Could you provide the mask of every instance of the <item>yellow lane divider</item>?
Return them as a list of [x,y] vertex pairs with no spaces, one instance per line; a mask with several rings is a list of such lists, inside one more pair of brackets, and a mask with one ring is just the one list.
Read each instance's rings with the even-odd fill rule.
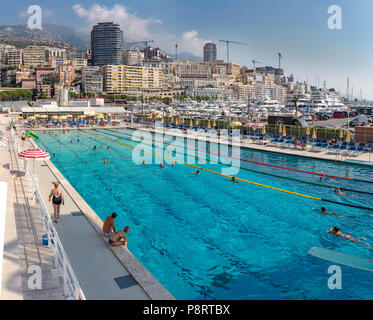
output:
[[[240,181],[254,185],[286,193],[302,197],[320,201],[324,201],[324,199],[319,198],[298,193],[266,185],[239,178],[235,177],[236,180]],[[142,150],[143,152],[154,155],[154,156],[158,157],[172,161],[188,166],[205,171],[229,178],[233,178],[233,176],[227,175],[208,169],[204,168],[194,165],[186,163],[185,162],[173,159],[151,152],[144,150]],[[129,148],[141,151],[141,149],[120,142],[104,137],[88,132],[86,132],[86,133],[91,135],[117,144],[122,145]]]

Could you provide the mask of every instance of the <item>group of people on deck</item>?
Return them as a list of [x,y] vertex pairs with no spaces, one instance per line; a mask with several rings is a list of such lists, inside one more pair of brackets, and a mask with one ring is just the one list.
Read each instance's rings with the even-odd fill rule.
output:
[[129,231],[129,226],[125,226],[123,230],[116,230],[115,225],[114,219],[118,216],[115,212],[104,220],[103,227],[103,232],[105,236],[108,240],[110,245],[113,246],[125,246],[127,249],[127,239],[126,235]]

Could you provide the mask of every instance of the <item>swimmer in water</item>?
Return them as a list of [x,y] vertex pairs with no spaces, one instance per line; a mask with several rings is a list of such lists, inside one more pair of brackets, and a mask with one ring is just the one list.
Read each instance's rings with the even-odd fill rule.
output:
[[336,187],[334,190],[334,192],[338,194],[339,195],[347,196],[357,198],[361,198],[361,197],[354,195],[348,194],[341,191],[339,187]]
[[365,243],[360,240],[361,239],[356,239],[354,238],[350,235],[342,233],[338,227],[335,227],[325,232],[330,233],[343,238],[354,242],[361,243]]
[[200,173],[201,172],[197,169],[195,172],[191,172],[191,174],[196,174],[196,175]]
[[172,166],[176,166],[176,164],[173,160],[172,165]]
[[341,192],[340,188],[338,187],[337,186],[334,190],[334,192],[338,194],[339,195],[348,195],[345,193]]
[[94,145],[93,150],[96,150],[98,148],[95,146]]
[[56,155],[57,154],[53,153],[53,156],[56,157]]
[[232,175],[232,180],[230,181],[238,183],[240,182],[235,180],[237,179],[233,176]]
[[70,139],[70,143],[73,143],[72,139],[71,141]]
[[240,181],[237,181],[235,177],[233,175],[231,179],[226,179],[224,180],[230,181],[236,183],[240,183]]
[[142,163],[144,165],[146,165],[146,163],[144,159]]
[[100,147],[102,150],[103,146],[102,143]]
[[160,163],[160,168],[165,168],[163,164],[164,163]]
[[78,144],[80,141],[79,137],[77,140]]
[[108,163],[107,159],[104,159],[104,164],[107,165]]
[[316,209],[313,211],[320,212],[322,214],[333,216],[340,217],[346,217],[346,216],[334,213],[327,212],[325,208],[326,207],[321,207],[320,211]]
[[332,179],[331,179],[324,174],[321,174],[320,179],[322,181],[328,181],[326,180],[333,182],[338,182],[334,180]]
[[107,151],[110,151],[111,150],[110,145],[107,149]]

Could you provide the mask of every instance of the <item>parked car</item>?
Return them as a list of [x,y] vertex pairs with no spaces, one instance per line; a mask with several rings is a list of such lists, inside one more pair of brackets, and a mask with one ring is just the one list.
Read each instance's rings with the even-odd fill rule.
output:
[[354,127],[357,126],[364,126],[368,124],[369,122],[369,117],[365,115],[359,115],[351,121],[350,122],[350,126]]
[[347,117],[352,118],[358,116],[358,113],[356,112],[350,111],[349,115],[348,117],[348,112],[344,112],[345,114],[346,119]]
[[332,118],[333,114],[331,112],[327,111],[323,111],[321,112],[317,112],[316,115],[317,119],[320,120],[327,120],[331,118]]
[[346,113],[343,111],[335,111],[333,114],[333,118],[344,118],[346,117]]

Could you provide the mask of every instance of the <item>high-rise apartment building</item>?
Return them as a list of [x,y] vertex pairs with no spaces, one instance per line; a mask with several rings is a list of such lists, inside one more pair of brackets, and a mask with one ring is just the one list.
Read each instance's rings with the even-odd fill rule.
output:
[[97,66],[112,65],[121,65],[123,62],[123,31],[121,30],[119,25],[112,22],[107,22],[103,23],[99,23],[92,28],[91,35],[91,57],[93,65]]
[[117,65],[107,65],[103,67],[104,87],[104,91],[108,93],[116,93],[135,94],[140,91],[156,91],[162,89],[163,77],[163,71],[159,68],[154,68],[137,66]]
[[217,47],[215,43],[206,43],[203,48],[203,61],[206,62],[212,62],[216,60],[217,60]]

